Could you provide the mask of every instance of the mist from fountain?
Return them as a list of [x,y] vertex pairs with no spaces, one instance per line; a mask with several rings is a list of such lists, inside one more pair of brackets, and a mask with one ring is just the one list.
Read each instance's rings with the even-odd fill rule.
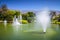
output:
[[14,16],[13,21],[13,28],[17,33],[19,29],[21,24],[23,23],[19,22],[19,20],[22,20],[22,17],[20,16],[19,15],[17,19],[16,16]]
[[13,25],[20,25],[20,23],[19,23],[17,18],[15,17],[17,16],[14,16],[13,23]]
[[[22,16],[20,16],[22,15],[18,16],[18,20],[22,21],[20,20],[22,20]],[[22,24],[22,22],[19,23]]]
[[5,19],[4,21],[4,26],[6,26],[7,25],[7,21]]
[[43,32],[46,32],[48,26],[50,26],[50,21],[51,23],[50,18],[49,14],[50,14],[49,10],[45,8],[45,10],[44,8],[41,12],[40,11],[36,17],[37,23],[40,23],[43,29]]

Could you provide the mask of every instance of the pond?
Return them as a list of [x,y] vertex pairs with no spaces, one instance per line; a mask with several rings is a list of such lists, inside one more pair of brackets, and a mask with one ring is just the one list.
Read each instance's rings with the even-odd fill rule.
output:
[[[41,28],[38,24],[37,26],[33,23],[24,24],[17,26],[13,26],[12,23],[7,23],[7,25],[4,25],[4,23],[0,23],[0,40],[60,40],[60,29],[59,25],[55,24],[51,24],[51,27],[48,27],[46,33],[43,33],[43,31],[42,26]],[[39,26],[39,27],[38,28],[38,26]]]

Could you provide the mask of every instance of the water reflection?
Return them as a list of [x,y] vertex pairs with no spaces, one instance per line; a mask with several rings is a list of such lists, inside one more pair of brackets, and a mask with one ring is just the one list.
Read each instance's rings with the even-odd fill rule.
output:
[[[2,35],[0,37],[2,36],[2,38],[6,38],[7,39],[8,37],[12,39],[16,39],[14,37],[15,37],[20,40],[22,38],[22,39],[27,39],[28,38],[28,40],[31,39],[31,40],[34,40],[37,39],[37,40],[50,40],[50,39],[52,40],[54,39],[60,37],[60,35],[59,32],[56,31],[60,31],[59,29],[60,29],[57,25],[54,25],[55,28],[48,28],[47,31],[45,34],[44,33],[42,33],[43,31],[41,32],[41,29],[40,29],[37,31],[34,29],[35,26],[33,25],[33,23],[32,24],[22,24],[22,25],[16,26],[16,25],[13,26],[12,24],[9,24],[7,23],[6,30],[5,30],[5,27],[3,25],[5,24],[2,23],[0,24],[0,35]],[[31,31],[28,31],[28,30],[31,30]],[[35,31],[32,31],[32,30],[35,30]],[[27,32],[24,32],[24,31],[27,31]],[[55,38],[52,37],[55,37]],[[38,32],[38,31],[40,31]],[[56,36],[56,35],[58,35]],[[34,38],[32,39],[32,38]],[[38,25],[39,26],[39,25]],[[52,39],[51,39],[52,38]]]
[[60,29],[60,24],[57,24],[56,26],[56,30],[59,31]]
[[7,20],[4,20],[4,25],[6,28],[7,22]]

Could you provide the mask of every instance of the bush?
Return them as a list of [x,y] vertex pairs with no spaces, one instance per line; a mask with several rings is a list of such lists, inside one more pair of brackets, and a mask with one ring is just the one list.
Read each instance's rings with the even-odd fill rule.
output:
[[26,20],[19,20],[19,22],[21,22],[23,24],[27,24],[29,22]]

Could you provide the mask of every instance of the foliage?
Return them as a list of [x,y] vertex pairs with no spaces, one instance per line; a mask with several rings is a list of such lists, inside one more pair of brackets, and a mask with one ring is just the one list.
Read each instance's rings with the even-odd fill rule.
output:
[[3,20],[12,21],[14,16],[16,15],[16,16],[20,15],[20,11],[10,10],[9,10],[5,4],[3,4],[0,9],[1,9],[0,14],[0,20]]
[[8,9],[6,4],[3,4],[1,7],[2,11],[7,11]]
[[20,14],[20,11],[15,11],[15,14],[13,15],[16,15],[17,18]]
[[32,12],[27,12],[28,17],[34,17],[36,15]]
[[27,12],[28,17],[27,18],[28,22],[30,23],[34,20],[35,14],[32,12]]
[[53,16],[52,23],[56,24],[60,24],[60,14],[56,16]]
[[16,15],[17,18],[20,14],[23,16],[22,17],[22,21],[23,23],[27,23],[30,22],[28,23],[32,22],[33,18],[34,19],[35,14],[32,12],[28,12],[24,14],[23,13],[22,15],[20,11],[14,10],[9,10],[5,4],[1,6],[2,11],[0,11],[0,20],[3,20],[12,21],[15,15]]
[[23,24],[27,24],[29,22],[26,20],[19,20],[19,22],[21,22]]
[[27,20],[27,14],[22,14],[22,18],[23,20]]
[[22,19],[25,20],[26,20],[30,23],[31,23],[35,16],[36,15],[32,12],[28,12],[24,14],[22,14]]

